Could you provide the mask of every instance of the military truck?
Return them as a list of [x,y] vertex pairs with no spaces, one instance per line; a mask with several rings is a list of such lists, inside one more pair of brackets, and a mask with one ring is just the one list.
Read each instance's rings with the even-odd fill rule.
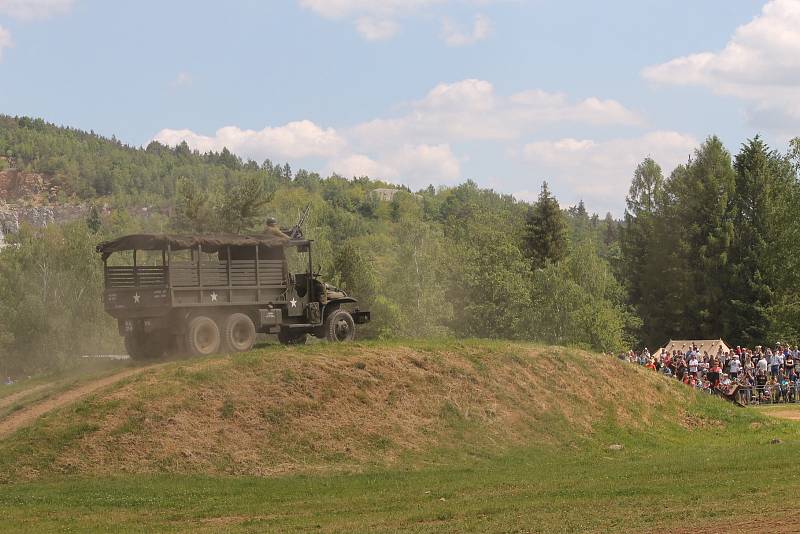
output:
[[131,357],[135,359],[157,358],[169,353],[207,355],[219,352],[238,352],[250,350],[256,341],[257,333],[275,334],[282,344],[303,344],[310,335],[333,342],[346,342],[354,339],[356,325],[370,322],[370,312],[358,309],[356,299],[325,283],[313,272],[312,251],[313,242],[293,231],[292,238],[279,232],[275,234],[251,235],[219,234],[197,235],[136,234],[97,244],[96,251],[102,255],[105,276],[104,309],[118,321],[119,332]]

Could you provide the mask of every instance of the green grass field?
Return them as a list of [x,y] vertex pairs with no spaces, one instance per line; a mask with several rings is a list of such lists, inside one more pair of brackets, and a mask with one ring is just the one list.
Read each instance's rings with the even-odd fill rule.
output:
[[[105,532],[109,531],[224,532],[365,532],[388,531],[444,532],[573,532],[756,531],[772,531],[795,522],[792,496],[800,493],[800,480],[795,476],[800,435],[799,423],[779,420],[704,395],[676,396],[684,423],[621,424],[614,417],[603,417],[588,432],[573,429],[570,418],[553,417],[539,423],[548,426],[547,435],[561,438],[543,443],[534,432],[529,443],[517,443],[512,447],[488,447],[484,442],[467,439],[411,453],[387,466],[375,461],[363,469],[313,472],[267,477],[153,473],[94,476],[46,474],[33,480],[11,480],[0,486],[0,529],[4,532]],[[28,439],[45,439],[47,424],[13,438],[3,452],[12,457]],[[609,450],[611,443],[624,445],[623,450]],[[86,405],[75,413],[86,414]],[[624,368],[622,373],[640,372]]]

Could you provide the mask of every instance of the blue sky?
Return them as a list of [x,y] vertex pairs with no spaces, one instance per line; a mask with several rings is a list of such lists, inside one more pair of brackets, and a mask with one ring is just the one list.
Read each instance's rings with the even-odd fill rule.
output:
[[143,145],[155,138],[171,144],[185,140],[201,150],[228,147],[245,158],[277,160],[324,173],[365,174],[412,186],[449,185],[468,179],[531,200],[545,178],[564,205],[583,199],[591,210],[621,214],[630,177],[637,162],[651,154],[668,172],[709,134],[719,134],[731,150],[758,132],[779,149],[800,132],[800,0],[615,1],[611,2],[528,0],[294,0],[206,2],[198,1],[0,0],[0,113],[32,115]]

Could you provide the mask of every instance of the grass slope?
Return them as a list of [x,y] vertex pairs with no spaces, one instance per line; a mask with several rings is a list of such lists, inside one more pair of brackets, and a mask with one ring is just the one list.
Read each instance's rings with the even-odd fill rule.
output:
[[359,470],[370,466],[421,465],[457,456],[479,456],[529,444],[576,446],[603,425],[631,430],[662,427],[687,418],[676,408],[675,398],[689,399],[687,390],[609,358],[573,350],[544,348],[506,343],[477,342],[405,345],[316,346],[295,350],[269,349],[241,355],[175,363],[147,371],[102,394],[53,413],[0,445],[0,471],[17,480],[57,474],[110,475],[121,473],[167,473],[227,475],[267,475],[338,470]]
[[[734,531],[758,517],[758,524],[780,532],[792,502],[781,497],[800,491],[792,470],[800,436],[796,423],[777,421],[700,394],[636,367],[580,351],[506,343],[468,342],[268,349],[244,355],[176,363],[148,372],[49,417],[0,443],[0,472],[6,482],[0,494],[5,530],[266,531],[370,532],[375,530],[568,532],[661,531],[678,528]],[[622,451],[607,450],[611,442],[625,445]],[[756,506],[734,506],[735,502],[760,503]]]

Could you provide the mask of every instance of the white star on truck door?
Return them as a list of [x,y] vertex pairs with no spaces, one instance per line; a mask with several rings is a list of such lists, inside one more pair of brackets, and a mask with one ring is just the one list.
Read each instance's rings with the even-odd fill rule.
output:
[[137,293],[133,295],[133,299],[136,304],[140,303],[140,296],[137,291]]
[[212,292],[210,296],[212,302],[217,302],[218,296],[219,295],[215,293],[217,292]]
[[296,299],[293,298],[290,302],[290,303],[292,307],[296,307],[296,303],[297,303]]

